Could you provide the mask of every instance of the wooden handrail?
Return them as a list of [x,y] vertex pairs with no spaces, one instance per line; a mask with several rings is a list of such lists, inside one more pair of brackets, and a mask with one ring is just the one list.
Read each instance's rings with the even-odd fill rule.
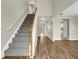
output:
[[35,14],[31,17],[33,18],[32,21],[33,19],[32,28],[28,29],[30,30],[30,41],[29,50],[30,54],[29,52],[29,58],[33,58],[32,51],[32,30],[34,25],[34,21],[37,9],[36,7]]
[[35,13],[33,17],[34,17],[33,19],[32,28],[34,25],[34,20],[36,13],[37,9],[36,7]]

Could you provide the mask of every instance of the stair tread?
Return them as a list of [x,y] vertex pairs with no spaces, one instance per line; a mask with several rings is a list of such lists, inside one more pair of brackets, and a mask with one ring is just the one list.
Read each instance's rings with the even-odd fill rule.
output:
[[14,36],[19,37],[27,37],[28,36],[29,37],[31,35],[27,34],[17,34]]
[[25,30],[29,28],[27,27],[20,27],[19,30],[25,29]]
[[13,38],[13,40],[29,40],[31,38],[27,37],[17,37]]
[[9,49],[4,52],[14,52],[12,51],[16,52],[14,51],[19,52],[26,52],[30,49],[28,48],[29,49],[23,48],[16,48],[18,49],[14,48],[16,49]]
[[20,30],[16,32],[21,33],[28,33],[30,31],[26,30],[28,31],[24,30]]
[[14,37],[17,39],[21,39],[19,40],[24,39],[30,39],[29,36],[20,36],[22,37],[19,36]]
[[15,34],[16,35],[31,35],[28,33],[22,33],[24,32]]
[[[26,45],[21,45],[19,46],[15,44],[15,45],[10,45],[9,50],[12,50],[12,49],[21,49],[22,48],[22,49],[29,49],[29,44]],[[15,45],[16,45],[16,46]],[[28,45],[28,46],[27,45]]]
[[14,45],[25,44],[25,45],[30,43],[28,42],[12,42],[11,44],[13,45],[14,43]]
[[23,39],[24,40],[18,39],[12,41],[15,42],[25,42],[25,41],[29,42],[29,40]]
[[30,38],[28,37],[23,38],[25,37],[21,38],[23,37],[19,38],[21,37],[16,37],[12,40],[14,41],[19,40],[24,40],[26,41],[24,42],[29,41]]

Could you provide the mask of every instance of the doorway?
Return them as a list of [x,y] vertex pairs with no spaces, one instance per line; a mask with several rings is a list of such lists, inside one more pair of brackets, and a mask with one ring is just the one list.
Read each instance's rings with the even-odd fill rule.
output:
[[69,19],[63,19],[61,23],[62,27],[61,25],[61,39],[66,40],[70,39],[69,38]]

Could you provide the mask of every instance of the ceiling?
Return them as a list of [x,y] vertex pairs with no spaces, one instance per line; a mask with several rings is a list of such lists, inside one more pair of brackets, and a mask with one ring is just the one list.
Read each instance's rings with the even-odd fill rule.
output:
[[63,16],[78,16],[78,1],[76,2],[67,8],[62,12]]

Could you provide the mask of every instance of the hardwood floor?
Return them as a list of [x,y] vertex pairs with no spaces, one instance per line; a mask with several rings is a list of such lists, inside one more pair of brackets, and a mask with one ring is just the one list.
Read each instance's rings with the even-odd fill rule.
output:
[[7,56],[2,59],[29,59],[29,57],[27,56]]
[[[38,40],[36,49],[34,58],[32,59],[78,59],[78,49],[77,51],[78,47],[78,43],[77,40],[69,40],[71,41],[67,40],[58,40],[54,42],[52,42],[52,40],[45,36],[45,37],[40,38],[40,36]],[[6,56],[6,57],[2,59],[30,59],[28,57],[24,56]]]
[[34,59],[78,59],[78,53],[77,53],[78,51],[77,48],[78,50],[77,45],[78,44],[77,40],[70,40],[72,41],[66,40],[61,40],[53,42],[47,37],[42,37],[44,38],[39,38],[37,44],[37,46],[35,54]]

